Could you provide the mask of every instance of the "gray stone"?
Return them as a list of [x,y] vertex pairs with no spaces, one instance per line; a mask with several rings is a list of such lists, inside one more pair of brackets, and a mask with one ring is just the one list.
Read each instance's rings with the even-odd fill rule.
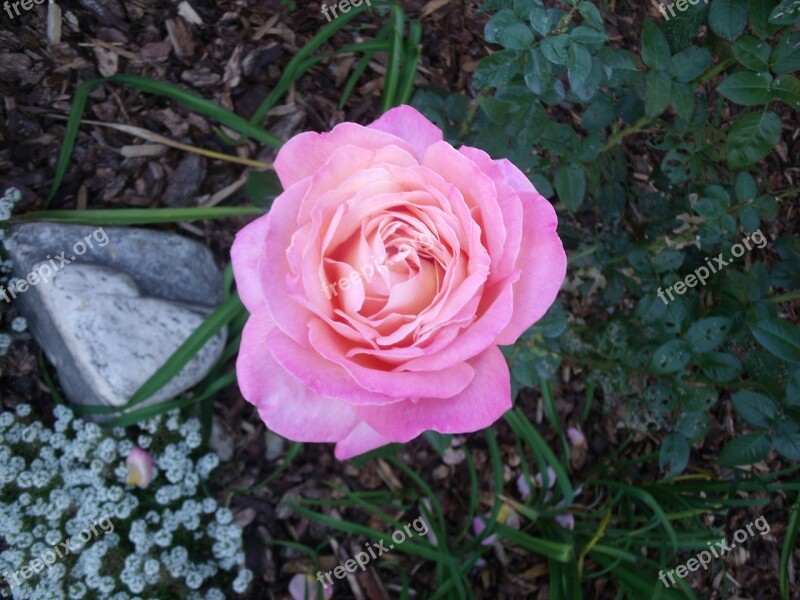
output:
[[[208,249],[201,244],[177,235],[142,229],[32,223],[12,227],[8,248],[15,276],[29,281],[27,290],[0,289],[0,298],[16,296],[13,300],[27,319],[34,337],[56,368],[63,389],[70,401],[76,404],[122,406],[222,301],[222,277]],[[223,330],[207,343],[173,380],[136,408],[177,396],[200,381],[220,358],[227,334]]]

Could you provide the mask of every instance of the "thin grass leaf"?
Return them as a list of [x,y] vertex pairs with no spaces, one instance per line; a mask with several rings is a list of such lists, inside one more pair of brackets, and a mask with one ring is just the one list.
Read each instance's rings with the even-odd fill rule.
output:
[[789,600],[790,596],[789,569],[789,563],[792,558],[793,551],[795,547],[795,543],[800,527],[800,497],[799,495],[797,501],[791,512],[785,534],[783,547],[781,553],[779,567],[779,581],[781,600]]
[[263,211],[256,207],[210,207],[202,208],[131,209],[61,210],[32,211],[20,216],[18,220],[27,221],[47,221],[59,223],[112,226],[117,225],[139,225],[240,217],[263,215]]
[[399,84],[400,74],[400,70],[403,62],[404,50],[403,36],[404,32],[405,14],[402,8],[396,4],[391,7],[390,11],[392,27],[392,36],[391,45],[384,83],[384,90],[382,102],[382,112],[386,112],[391,108],[396,105],[396,97]]
[[422,24],[418,21],[412,20],[409,26],[409,37],[408,41],[405,45],[403,67],[398,86],[396,105],[408,104],[412,96],[417,73],[417,69],[421,50],[421,46]]

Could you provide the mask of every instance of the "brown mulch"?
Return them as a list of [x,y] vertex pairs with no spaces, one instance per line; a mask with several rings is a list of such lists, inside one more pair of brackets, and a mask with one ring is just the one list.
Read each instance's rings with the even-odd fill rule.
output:
[[[53,176],[69,108],[78,85],[90,79],[120,73],[136,74],[184,86],[248,119],[275,84],[292,56],[326,23],[317,3],[270,0],[158,2],[143,0],[64,0],[62,27],[48,27],[46,3],[12,20],[0,11],[0,188],[13,185],[23,191],[22,211],[43,209]],[[82,125],[66,176],[50,208],[182,207],[206,204],[214,193],[243,180],[246,168],[177,151],[152,148],[129,135],[99,126]],[[284,598],[291,574],[308,570],[300,553],[268,542],[294,539],[313,546],[330,537],[349,548],[349,538],[289,513],[284,502],[295,497],[330,498],[332,484],[359,491],[394,489],[406,479],[386,462],[372,461],[362,469],[334,460],[331,445],[307,445],[301,458],[279,477],[250,494],[221,493],[246,529],[247,561],[259,584],[248,598]],[[354,61],[347,56],[313,68],[274,108],[265,125],[282,140],[302,130],[323,131],[344,120],[366,123],[378,116],[384,59],[376,56],[343,110],[338,108],[341,89]],[[423,21],[423,50],[417,84],[470,95],[469,75],[488,50],[482,39],[486,16],[476,12],[478,0],[411,0],[403,3],[408,16]],[[246,158],[270,161],[275,152],[251,142],[232,148],[209,119],[189,112],[178,104],[119,85],[103,85],[91,93],[84,118],[103,122],[135,125],[185,143]],[[234,387],[217,398],[218,444],[234,454],[219,472],[223,486],[250,487],[274,471],[277,462],[268,459],[264,425]],[[507,567],[488,553],[486,566],[476,569],[471,578],[478,598],[548,598],[548,571],[543,558],[510,548]],[[469,481],[465,467],[447,464],[423,439],[407,444],[398,456],[435,489],[455,532],[468,508]],[[37,364],[38,349],[27,334],[18,337],[6,357],[0,358],[0,400],[7,408],[29,401],[45,412],[51,401]],[[777,598],[775,572],[787,507],[765,507],[774,538],[753,539],[748,562],[738,561],[731,573],[739,584],[738,597]],[[572,473],[574,483],[620,442],[614,415],[591,414],[586,433],[590,448]],[[234,234],[246,221],[226,220],[162,226],[200,240],[213,250],[220,266],[226,264]],[[337,583],[335,598],[398,598],[400,580],[392,570],[369,568],[352,590],[346,582]],[[324,52],[374,36],[385,20],[369,10],[319,51]],[[578,421],[584,396],[580,377],[574,377],[557,392],[557,407],[563,423]],[[435,582],[432,565],[395,553],[419,594],[431,593]],[[482,436],[468,436],[483,490],[491,490],[491,466]],[[515,465],[516,448],[508,428],[500,422],[496,427],[506,465]],[[640,14],[613,18],[622,38],[638,40]],[[519,405],[546,430],[541,397],[524,394]],[[657,441],[641,435],[630,452],[634,455],[658,450]],[[591,597],[611,598],[611,584],[595,581]],[[14,306],[0,303],[0,321],[5,327],[16,315]],[[241,186],[222,201],[226,205],[245,204],[244,190]],[[339,560],[326,545],[319,561],[328,569]],[[710,439],[699,454],[715,457],[722,441]],[[515,493],[516,468],[509,466],[508,489]],[[720,581],[708,583],[709,595],[720,598]],[[720,424],[732,419],[718,405]],[[629,154],[643,156],[632,143]],[[360,514],[364,523],[383,528]]]

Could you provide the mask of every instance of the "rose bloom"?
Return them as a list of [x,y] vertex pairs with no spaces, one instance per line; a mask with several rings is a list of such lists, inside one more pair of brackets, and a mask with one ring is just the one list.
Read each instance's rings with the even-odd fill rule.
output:
[[327,133],[302,133],[287,141],[273,164],[284,190],[267,213],[238,232],[230,254],[239,294],[250,315],[243,332],[237,367],[240,390],[272,431],[295,441],[336,442],[335,457],[345,459],[392,442],[407,442],[426,430],[448,433],[474,432],[491,424],[511,407],[509,369],[498,345],[511,344],[549,309],[565,277],[566,257],[557,232],[557,214],[521,171],[506,160],[493,160],[483,151],[468,146],[457,149],[443,141],[443,132],[410,106],[399,106],[366,127],[346,121]]

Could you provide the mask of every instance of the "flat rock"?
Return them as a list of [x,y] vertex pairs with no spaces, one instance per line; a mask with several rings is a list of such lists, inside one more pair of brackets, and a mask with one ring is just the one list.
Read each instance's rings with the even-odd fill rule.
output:
[[[57,370],[62,387],[72,403],[121,407],[222,301],[222,277],[208,249],[201,244],[174,234],[142,229],[34,223],[12,226],[9,252],[15,277],[29,280],[26,291],[17,290],[15,299],[35,338]],[[136,408],[177,396],[200,381],[220,358],[227,334],[224,329],[207,343],[173,380]],[[12,290],[0,290],[0,299],[3,293],[11,299]]]

